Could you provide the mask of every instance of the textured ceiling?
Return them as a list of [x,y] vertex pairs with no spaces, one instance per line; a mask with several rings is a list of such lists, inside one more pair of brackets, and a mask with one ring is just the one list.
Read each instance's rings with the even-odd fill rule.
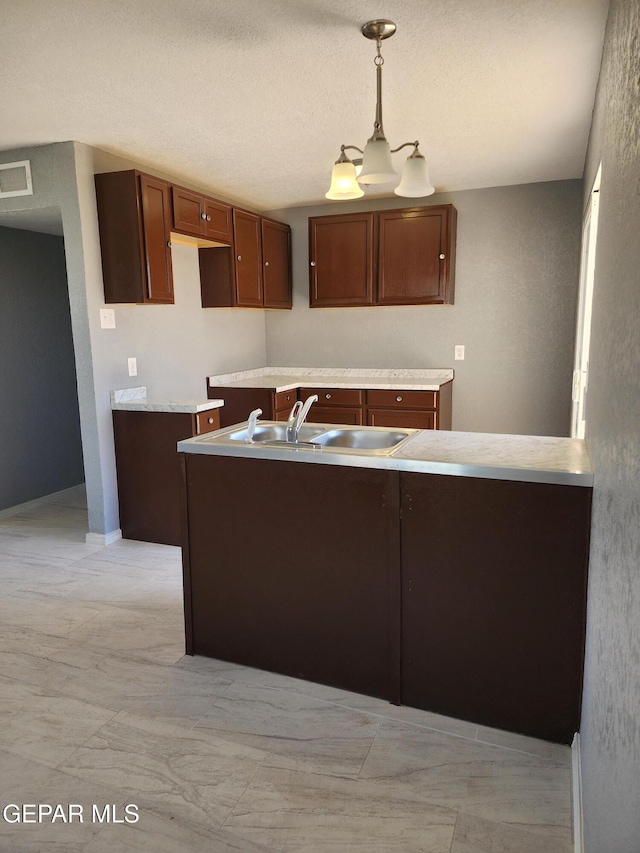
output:
[[322,201],[341,142],[363,146],[371,132],[375,105],[374,44],[360,36],[359,25],[372,18],[385,17],[397,22],[397,34],[384,44],[384,126],[392,147],[420,138],[436,190],[452,190],[581,177],[600,60],[608,0],[230,0],[0,0],[0,150],[74,139],[138,161],[264,210]]

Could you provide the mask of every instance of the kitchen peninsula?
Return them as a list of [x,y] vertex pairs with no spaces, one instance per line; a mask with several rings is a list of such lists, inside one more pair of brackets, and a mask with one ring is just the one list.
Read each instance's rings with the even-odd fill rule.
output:
[[180,442],[183,508],[183,549],[187,653],[212,656],[380,697],[390,701],[566,744],[579,726],[592,477],[585,443],[575,439],[409,430],[395,452],[338,451],[322,444],[322,433],[335,427],[318,423],[313,441],[296,448],[233,439],[242,435],[238,426]]

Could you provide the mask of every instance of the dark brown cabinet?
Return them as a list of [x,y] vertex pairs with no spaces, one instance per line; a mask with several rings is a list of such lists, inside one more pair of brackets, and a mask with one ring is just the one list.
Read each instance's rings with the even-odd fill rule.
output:
[[270,308],[292,308],[291,252],[291,235],[290,226],[262,217],[261,224],[264,306]]
[[225,242],[230,244],[232,240],[232,210],[231,206],[177,186],[172,186],[173,229],[177,232],[206,239]]
[[285,420],[296,399],[304,400],[311,395],[317,394],[319,399],[310,409],[307,420],[311,423],[332,423],[339,424],[450,430],[452,423],[452,382],[446,382],[438,391],[368,390],[349,388],[324,388],[302,387],[285,392],[276,393],[275,389],[257,388],[208,387],[209,399],[221,398],[226,402],[221,414],[222,426],[229,426],[247,420],[249,413],[256,408],[262,408],[264,420]]
[[404,704],[506,730],[567,744],[579,728],[586,611],[586,593],[591,489],[582,487],[411,473],[401,473],[402,633],[402,700]]
[[170,248],[171,208],[169,186],[166,182],[133,170],[120,172],[100,174],[95,176],[105,298],[105,303],[173,303],[173,280]]
[[391,471],[342,466],[183,454],[183,490],[190,513],[185,521],[183,551],[187,653],[206,655],[353,690],[480,724],[567,744],[579,728],[586,611],[586,594],[591,488]]
[[451,429],[452,405],[452,382],[441,385],[439,391],[371,390],[367,392],[367,425],[383,427],[404,427],[422,429]]
[[124,538],[180,546],[179,476],[177,446],[178,441],[218,429],[220,421],[218,408],[197,413],[126,411],[113,411],[113,419],[121,529]]
[[304,399],[313,394],[318,394],[318,401],[312,405],[308,417],[309,422],[320,423],[356,425],[362,425],[364,421],[363,407],[365,396],[365,391],[353,389],[302,388],[299,393],[300,399]]
[[250,212],[233,208],[233,247],[199,248],[202,303],[204,307],[292,308],[292,293],[290,252],[290,229],[287,225],[261,217]]
[[452,205],[444,205],[333,216],[311,217],[309,223],[310,307],[436,304],[453,303],[454,288],[456,211]]
[[374,213],[309,218],[310,296],[310,307],[363,306],[373,304],[374,260]]

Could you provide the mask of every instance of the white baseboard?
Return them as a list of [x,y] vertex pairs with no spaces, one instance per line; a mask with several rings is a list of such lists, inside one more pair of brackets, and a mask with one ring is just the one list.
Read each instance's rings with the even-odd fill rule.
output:
[[582,781],[581,771],[580,738],[579,733],[575,733],[571,747],[572,753],[572,782],[573,804],[573,823],[574,849],[575,853],[584,853],[583,824]]
[[102,534],[90,532],[86,534],[85,540],[87,544],[91,544],[107,546],[121,539],[122,537],[122,530],[119,528],[106,534]]
[[0,519],[7,518],[47,503],[62,499],[67,495],[75,492],[79,487],[84,485],[84,483],[53,493],[1,510],[0,511]]

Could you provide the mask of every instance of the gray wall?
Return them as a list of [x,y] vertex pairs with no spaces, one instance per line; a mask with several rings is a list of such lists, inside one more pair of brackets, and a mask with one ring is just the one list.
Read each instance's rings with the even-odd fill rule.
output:
[[614,0],[611,6],[585,173],[585,203],[600,160],[603,168],[597,242],[589,385],[586,413],[587,442],[595,472],[585,683],[581,735],[586,853],[636,853],[640,848],[640,258],[640,8],[636,0]]
[[82,483],[84,479],[75,366],[63,241],[60,237],[0,227],[0,394],[3,409],[0,418],[0,510]]
[[[575,327],[580,232],[581,182],[563,181],[439,194],[430,198],[428,204],[453,203],[458,212],[458,225],[455,304],[451,306],[413,306],[329,309],[308,308],[308,216],[411,206],[409,199],[379,199],[273,211],[269,214],[292,224],[293,245],[294,311],[267,314],[267,363],[271,365],[382,367],[454,367],[453,426],[454,430],[567,436],[570,422],[570,393]],[[454,345],[466,345],[465,361],[454,361]]]

